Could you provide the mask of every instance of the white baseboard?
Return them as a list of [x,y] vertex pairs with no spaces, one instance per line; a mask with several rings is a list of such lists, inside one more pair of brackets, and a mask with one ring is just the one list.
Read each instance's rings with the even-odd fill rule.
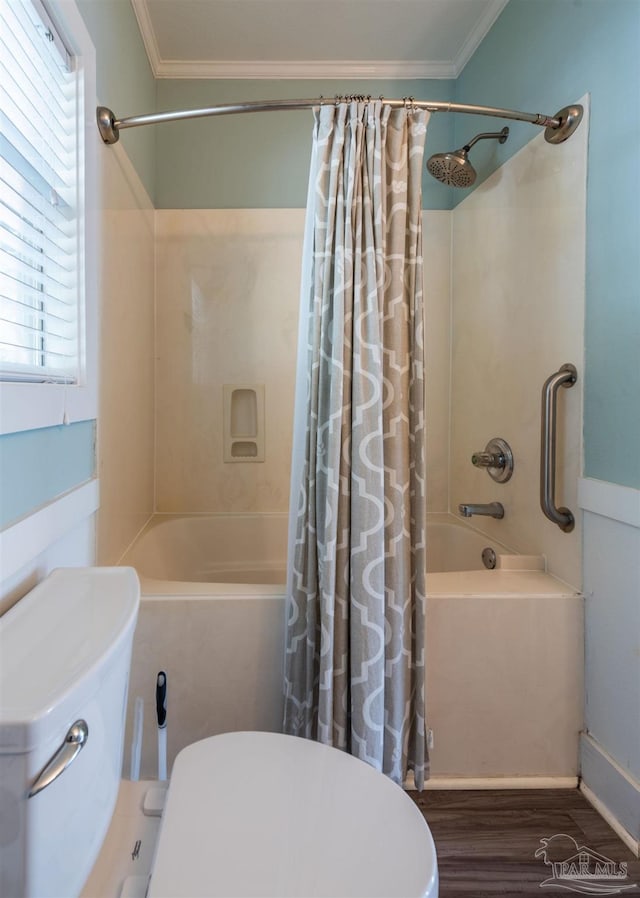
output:
[[[578,776],[558,777],[533,776],[489,777],[445,777],[435,776],[427,780],[424,787],[426,791],[449,790],[503,790],[526,789],[575,789],[578,785]],[[413,772],[409,772],[404,784],[405,789],[411,791],[416,790]]]
[[588,734],[582,734],[581,739],[581,761],[582,779],[580,788],[587,799],[635,854],[639,857],[640,839],[640,784],[625,770]]
[[636,857],[640,857],[640,842],[631,835],[620,823],[616,818],[584,782],[581,782],[580,787],[581,792],[587,800],[627,846]]

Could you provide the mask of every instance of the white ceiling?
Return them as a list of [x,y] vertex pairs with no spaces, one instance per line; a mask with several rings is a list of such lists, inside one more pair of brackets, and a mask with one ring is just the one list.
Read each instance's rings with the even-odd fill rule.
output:
[[505,5],[508,0],[131,0],[155,77],[190,78],[456,78]]

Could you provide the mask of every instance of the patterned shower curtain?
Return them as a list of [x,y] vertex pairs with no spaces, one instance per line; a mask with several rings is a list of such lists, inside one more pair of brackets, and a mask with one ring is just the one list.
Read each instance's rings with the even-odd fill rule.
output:
[[379,101],[352,101],[316,108],[303,269],[301,338],[294,433],[285,671],[285,732],[345,749],[401,783],[410,768],[420,789],[428,772],[424,716],[425,542],[425,486],[421,198],[422,163],[428,113],[409,107],[393,109]]

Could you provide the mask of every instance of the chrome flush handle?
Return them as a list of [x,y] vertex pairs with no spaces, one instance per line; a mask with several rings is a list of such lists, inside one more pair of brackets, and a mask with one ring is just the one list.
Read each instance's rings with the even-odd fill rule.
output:
[[79,719],[72,725],[66,735],[63,743],[45,766],[32,786],[28,794],[28,798],[35,796],[58,778],[77,756],[87,742],[89,730],[86,721]]

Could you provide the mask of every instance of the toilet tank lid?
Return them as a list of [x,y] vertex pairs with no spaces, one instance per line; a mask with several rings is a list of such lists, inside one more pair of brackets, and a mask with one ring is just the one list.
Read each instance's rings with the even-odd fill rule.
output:
[[0,618],[0,752],[27,750],[37,743],[58,710],[68,705],[69,714],[91,689],[97,688],[93,680],[135,625],[140,597],[139,581],[135,569],[123,567],[62,568],[54,571]]

